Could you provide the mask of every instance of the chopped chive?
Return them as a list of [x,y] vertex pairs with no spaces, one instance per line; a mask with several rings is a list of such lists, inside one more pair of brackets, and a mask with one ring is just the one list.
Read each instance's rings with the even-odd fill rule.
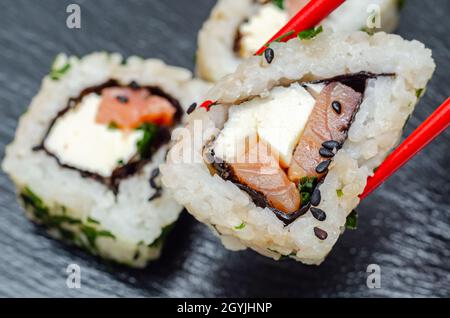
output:
[[302,205],[305,205],[309,203],[311,198],[311,194],[306,192],[301,192],[301,199]]
[[158,131],[158,127],[155,125],[150,123],[146,123],[139,127],[138,130],[140,130],[144,132],[144,133],[141,139],[137,141],[137,148],[139,155],[140,153],[141,158],[145,158],[149,156],[150,146],[153,141],[156,137]]
[[293,30],[291,31],[290,31],[282,35],[274,40],[274,42],[280,42],[286,38],[294,34],[296,32]]
[[291,257],[295,257],[297,254],[294,252],[289,253],[291,254],[285,255],[281,255],[279,259],[281,261],[287,260],[291,258]]
[[374,30],[372,29],[366,28],[368,27],[364,27],[359,30],[362,31],[366,33],[371,36],[374,35]]
[[246,224],[247,223],[243,222],[239,225],[234,227],[234,229],[239,230],[241,230],[245,228]]
[[284,0],[272,0],[272,1],[274,4],[275,5],[281,9],[284,9]]
[[355,209],[347,216],[346,221],[346,228],[352,230],[353,230],[357,229],[358,221],[358,214]]
[[375,24],[376,22],[376,17],[377,17],[375,13],[372,18],[372,23]]
[[312,194],[317,184],[317,177],[304,177],[299,181],[298,186],[301,198],[302,206],[304,206],[310,203]]
[[89,223],[98,224],[100,224],[100,222],[90,217],[88,217],[87,220]]
[[337,189],[336,192],[338,197],[341,198],[344,194],[342,189]]
[[162,245],[170,232],[173,228],[175,224],[173,223],[163,228],[162,231],[161,235],[152,243],[149,245],[148,246],[152,248],[158,247]]
[[57,81],[61,79],[69,70],[71,68],[71,64],[69,62],[65,63],[62,67],[58,68],[55,68],[54,64],[55,66],[56,61],[55,61],[52,67],[50,74],[50,78],[55,81]]
[[323,31],[323,27],[321,26],[314,28],[303,31],[298,34],[298,38],[301,40],[308,40],[312,39]]
[[416,97],[419,98],[423,95],[424,89],[425,88],[420,88],[422,89],[417,89],[416,92]]
[[111,232],[104,230],[97,230],[95,227],[87,225],[82,225],[81,227],[81,231],[86,239],[88,243],[90,248],[94,250],[97,248],[96,243],[97,239],[100,237],[108,237],[114,239],[115,239],[115,237]]
[[76,238],[76,237],[75,233],[69,230],[63,229],[65,228],[61,228],[58,230],[63,240],[64,240],[68,242],[73,242]]
[[[114,239],[116,238],[110,231],[97,229],[97,227],[100,223],[96,220],[90,217],[87,218],[87,223],[84,223],[80,220],[64,214],[62,215],[54,215],[50,213],[50,209],[45,205],[43,200],[35,194],[32,190],[25,186],[20,195],[27,209],[31,211],[37,220],[48,229],[55,230],[60,234],[62,238],[86,249],[92,252],[97,252],[96,240],[100,237],[106,237]],[[71,229],[64,228],[63,225],[70,225],[75,226],[81,233],[85,240],[81,240],[80,236]]]

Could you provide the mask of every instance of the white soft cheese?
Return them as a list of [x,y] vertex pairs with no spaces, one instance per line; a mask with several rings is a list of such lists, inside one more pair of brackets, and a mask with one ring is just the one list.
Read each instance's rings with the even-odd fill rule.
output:
[[143,135],[143,131],[124,131],[117,129],[110,129],[105,125],[96,123],[95,118],[102,98],[96,94],[91,94],[83,98],[80,104],[70,110],[57,120],[45,142],[46,149],[58,157],[61,163],[86,171],[98,174],[104,177],[109,177],[120,161],[127,162],[137,153],[137,148],[136,143]]
[[262,6],[259,10],[258,13],[249,19],[248,22],[242,24],[240,28],[240,32],[242,36],[240,53],[243,57],[247,57],[251,56],[274,35],[276,31],[282,28],[288,21],[288,14],[283,10],[271,3]]
[[214,149],[216,156],[223,159],[228,162],[233,162],[242,152],[245,147],[245,141],[249,136],[252,141],[252,137],[256,136],[268,143],[279,157],[280,163],[283,167],[288,167],[290,163],[294,150],[297,144],[315,104],[315,100],[300,84],[296,83],[288,87],[278,87],[273,89],[268,97],[264,98],[257,98],[245,103],[231,107],[229,111],[229,118],[223,129],[217,138]]

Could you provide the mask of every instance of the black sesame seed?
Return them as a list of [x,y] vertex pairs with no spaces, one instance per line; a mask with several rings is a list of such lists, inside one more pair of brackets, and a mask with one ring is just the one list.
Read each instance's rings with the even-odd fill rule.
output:
[[335,154],[330,150],[326,148],[322,148],[319,150],[319,154],[323,157],[326,158],[330,158],[334,157]]
[[265,58],[267,62],[267,63],[271,64],[274,58],[274,50],[271,48],[267,48],[264,53]]
[[331,164],[331,160],[326,160],[322,162],[315,168],[317,169],[315,169],[317,173],[321,174],[327,171],[330,164]]
[[314,206],[318,206],[320,204],[321,200],[321,193],[318,187],[313,191],[313,192],[311,196],[310,203]]
[[129,85],[130,88],[134,90],[137,90],[141,88],[141,87],[136,81],[132,81]]
[[325,142],[321,145],[325,148],[329,150],[340,149],[341,145],[339,142],[332,140],[330,140]]
[[190,114],[195,111],[196,107],[197,107],[197,103],[193,103],[189,108],[188,107],[187,114]]
[[342,108],[342,107],[341,103],[337,101],[333,101],[332,103],[332,107],[334,111],[338,114],[341,114]]
[[317,227],[314,227],[314,232],[317,238],[319,238],[321,240],[326,240],[328,236],[327,232]]
[[117,100],[121,103],[125,104],[128,103],[129,100],[128,97],[120,95],[121,96],[117,96]]
[[319,221],[325,221],[326,219],[326,214],[323,210],[316,208],[313,207],[310,209],[313,216]]

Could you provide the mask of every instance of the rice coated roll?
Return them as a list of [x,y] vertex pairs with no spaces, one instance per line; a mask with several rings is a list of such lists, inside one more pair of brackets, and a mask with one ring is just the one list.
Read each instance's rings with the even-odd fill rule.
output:
[[[289,20],[296,13],[310,1],[308,0],[219,0],[213,10],[209,18],[203,26],[198,37],[197,72],[200,77],[210,81],[216,81],[228,74],[234,72],[239,63],[245,58],[251,56],[274,35],[276,31],[282,28]],[[365,30],[369,32],[382,30],[388,32],[394,31],[398,23],[399,13],[402,1],[396,0],[348,0],[322,22],[322,26],[326,29],[347,32],[361,30]],[[373,24],[376,28],[371,28]]]
[[50,74],[43,81],[42,87],[29,108],[20,120],[14,141],[7,147],[2,167],[15,183],[20,200],[30,218],[46,227],[51,235],[70,242],[104,258],[134,267],[144,267],[148,261],[159,257],[163,241],[171,226],[177,219],[182,207],[169,197],[162,187],[160,179],[159,166],[164,160],[168,149],[172,130],[182,122],[186,107],[192,100],[200,98],[209,85],[194,79],[189,71],[181,68],[169,66],[158,60],[145,60],[134,56],[125,60],[118,54],[94,53],[80,59],[63,55],[58,56]]
[[418,41],[407,41],[398,36],[381,32],[373,35],[357,31],[348,34],[324,32],[309,40],[294,39],[286,43],[271,43],[270,64],[266,55],[251,57],[241,64],[235,72],[219,81],[207,94],[210,102],[190,115],[187,129],[172,137],[178,141],[169,152],[167,163],[161,166],[162,180],[179,204],[184,205],[193,216],[210,227],[221,239],[226,247],[233,250],[249,248],[274,259],[289,257],[307,264],[321,264],[347,225],[353,226],[353,211],[359,203],[368,178],[399,142],[405,125],[434,71],[435,67],[430,50]]

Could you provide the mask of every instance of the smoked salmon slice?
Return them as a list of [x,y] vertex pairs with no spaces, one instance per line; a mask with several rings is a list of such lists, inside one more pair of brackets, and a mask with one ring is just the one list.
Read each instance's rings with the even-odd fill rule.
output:
[[[318,96],[315,106],[309,118],[302,135],[296,148],[289,168],[288,175],[290,180],[296,182],[304,177],[322,177],[326,172],[327,166],[330,161],[329,155],[325,158],[320,152],[324,143],[333,141],[341,146],[346,139],[348,130],[355,115],[362,101],[362,94],[345,85],[338,82],[334,82],[325,86]],[[318,168],[319,164],[326,169]]]
[[169,126],[173,125],[173,121],[177,110],[166,98],[156,95],[152,95],[147,89],[143,88],[135,89],[127,87],[114,87],[103,89],[101,95],[102,97],[96,119],[97,123],[109,125],[113,124],[122,129],[134,129],[139,127],[145,123],[151,123],[163,126]]
[[300,209],[301,201],[299,192],[295,184],[289,180],[284,170],[282,170],[276,157],[271,152],[270,147],[260,140],[256,145],[250,146],[248,150],[236,160],[236,163],[230,164],[233,173],[240,183],[245,185],[263,194],[271,206],[285,213],[293,213]]

